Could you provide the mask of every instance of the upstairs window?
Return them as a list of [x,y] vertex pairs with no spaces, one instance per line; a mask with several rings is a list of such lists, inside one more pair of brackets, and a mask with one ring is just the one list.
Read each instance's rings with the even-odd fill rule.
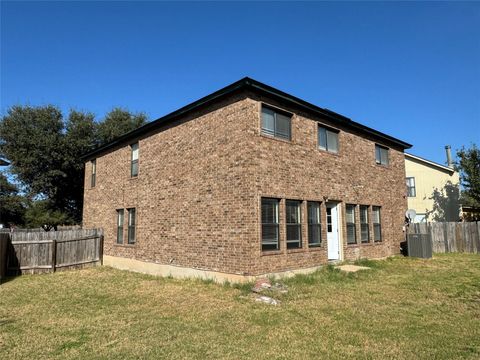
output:
[[321,227],[320,206],[320,202],[307,202],[308,222],[308,243],[309,247],[317,247],[321,245]]
[[381,230],[381,217],[380,215],[381,207],[377,206],[373,206],[372,209],[372,219],[374,234],[374,242],[378,242],[382,241]]
[[96,159],[95,159],[91,161],[91,186],[92,188],[95,187],[96,183]]
[[376,162],[377,164],[387,166],[389,163],[389,149],[380,145],[376,144],[375,147],[375,152]]
[[291,116],[286,115],[263,106],[262,109],[262,133],[266,135],[288,140],[292,139],[291,138]]
[[413,177],[407,177],[406,180],[407,192],[407,196],[410,197],[416,197],[416,191],[415,182],[415,178]]
[[279,250],[279,199],[262,198],[261,208],[262,226],[262,251],[271,250]]
[[135,177],[138,176],[138,167],[139,151],[139,147],[138,143],[136,143],[131,145],[131,177]]
[[135,229],[136,225],[136,209],[134,208],[129,208],[131,209],[127,209],[128,213],[128,244],[135,244],[136,240],[136,233]]
[[118,211],[117,209],[117,244],[123,244],[123,236],[124,216],[124,211],[123,209],[119,209]]
[[318,145],[320,149],[325,150],[329,152],[336,153],[338,153],[338,131],[333,130],[325,128],[326,127],[319,126],[318,129]]
[[369,232],[368,211],[368,206],[364,205],[360,205],[360,223],[361,229],[360,227],[361,233],[361,242],[364,243],[368,243],[369,241]]
[[356,233],[355,208],[356,206],[351,204],[347,204],[346,207],[346,216],[347,238],[347,244],[356,244]]
[[286,200],[286,222],[287,228],[286,235],[287,249],[300,248],[302,247],[301,224],[301,201]]

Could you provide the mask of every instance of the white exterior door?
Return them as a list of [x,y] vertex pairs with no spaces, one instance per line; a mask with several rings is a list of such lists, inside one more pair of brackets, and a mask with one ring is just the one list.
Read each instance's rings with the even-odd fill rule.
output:
[[327,215],[327,250],[328,260],[336,260],[340,259],[340,251],[338,221],[338,205],[331,203],[327,203],[326,207]]

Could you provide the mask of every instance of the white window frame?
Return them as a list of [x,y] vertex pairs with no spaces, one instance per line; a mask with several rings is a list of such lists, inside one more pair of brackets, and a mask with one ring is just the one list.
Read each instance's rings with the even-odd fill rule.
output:
[[134,245],[136,242],[136,229],[137,219],[136,208],[128,208],[127,210],[128,218],[127,239],[127,243],[130,245]]
[[[261,112],[261,130],[262,134],[268,136],[290,141],[292,137],[292,115],[285,112],[279,111],[274,108],[268,106],[262,105]],[[283,117],[288,118],[288,134],[283,133],[277,130],[278,127],[277,124],[279,120],[279,116]],[[273,129],[268,129],[265,125],[264,113],[268,113],[273,116]]]
[[123,244],[124,242],[124,209],[117,209],[117,233],[116,244]]
[[[381,207],[379,206],[372,206],[372,216],[373,232],[374,242],[380,242],[382,241],[382,237],[381,216]],[[379,237],[376,236],[379,235]]]
[[[318,124],[317,131],[317,138],[318,148],[325,151],[332,153],[338,154],[339,150],[339,131],[326,127],[321,124]],[[329,138],[332,139],[332,137],[335,138],[336,148],[331,144],[330,143]],[[325,140],[325,144],[322,144],[321,138],[321,134],[322,134],[324,133]]]
[[376,164],[384,166],[388,166],[389,164],[389,148],[386,147],[378,144],[375,144],[375,158]]
[[91,160],[91,188],[95,187],[96,185],[96,159],[92,159],[94,160]]
[[[359,207],[360,215],[359,219],[360,225],[360,242],[365,244],[370,242],[370,238],[369,219],[369,206],[367,205],[360,205]],[[365,240],[363,236],[364,234],[364,230],[366,230],[366,231],[367,236]],[[362,221],[362,214],[366,215],[365,216],[365,222]],[[362,211],[365,210],[364,214]]]
[[137,177],[139,172],[139,144],[137,141],[136,143],[130,145],[131,151],[131,177]]
[[[302,210],[301,212],[302,205],[302,201],[296,200],[285,200],[285,208],[286,230],[286,239],[287,249],[298,249],[302,248]],[[287,213],[290,205],[296,207],[296,222],[289,222],[289,218]],[[289,239],[288,235],[289,233],[289,228],[297,228],[298,238],[294,239]]]
[[[279,214],[280,200],[275,198],[261,198],[261,210],[260,208],[261,216],[261,245],[262,251],[274,251],[280,249],[280,233]],[[274,218],[274,222],[270,222],[266,223],[263,222],[263,208],[264,200],[266,204],[267,203],[271,203],[275,205],[274,212],[275,210]],[[271,227],[275,227],[276,235],[276,239],[272,241],[268,239],[266,241],[264,238],[265,231],[264,229],[266,226]],[[265,248],[264,246],[271,247],[269,246],[274,246],[274,248]]]
[[[407,195],[407,197],[416,197],[416,190],[415,177],[406,177]],[[413,190],[413,195],[411,194],[411,190]],[[412,183],[413,181],[413,185],[412,187]]]
[[[321,202],[313,201],[307,201],[307,218],[308,240],[308,247],[317,247],[321,246],[322,240],[322,236],[321,213]],[[312,228],[316,228],[316,232],[318,233],[318,239],[313,239],[313,233]],[[310,212],[311,207],[315,208],[315,213],[312,220]]]
[[[345,217],[347,232],[346,237],[347,245],[353,245],[357,244],[356,224],[357,220],[356,213],[356,209],[357,205],[353,204],[346,204],[345,213]],[[349,237],[349,233],[348,231],[349,227],[354,229],[353,230],[353,242],[350,241]],[[353,212],[353,222],[349,222],[349,210],[350,208]]]

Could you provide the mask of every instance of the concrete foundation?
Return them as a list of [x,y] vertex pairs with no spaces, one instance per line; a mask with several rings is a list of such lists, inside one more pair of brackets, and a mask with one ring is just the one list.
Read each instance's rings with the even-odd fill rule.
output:
[[123,270],[127,270],[136,272],[165,277],[170,276],[177,278],[194,278],[210,280],[220,283],[228,282],[237,283],[251,282],[260,277],[271,277],[278,278],[295,276],[297,274],[308,274],[318,270],[321,266],[312,267],[281,272],[262,274],[253,276],[249,275],[232,274],[206,270],[183,267],[149,262],[141,261],[133,259],[104,255],[103,260],[103,265]]

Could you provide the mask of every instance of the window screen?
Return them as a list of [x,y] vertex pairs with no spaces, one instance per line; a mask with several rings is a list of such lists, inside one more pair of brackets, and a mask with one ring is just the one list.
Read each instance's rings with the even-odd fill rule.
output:
[[378,164],[384,165],[388,165],[389,163],[389,149],[382,146],[376,144],[375,146],[376,162]]
[[373,206],[372,209],[372,219],[374,234],[374,242],[378,242],[382,241],[381,228],[381,207],[377,206]]
[[355,214],[355,205],[347,204],[346,207],[346,215],[347,237],[347,244],[356,244],[356,235]]
[[410,197],[416,197],[416,191],[415,182],[415,178],[413,177],[407,177],[406,180],[407,192],[407,196]]
[[338,153],[338,132],[331,130],[325,128],[319,125],[318,130],[318,145],[320,149],[328,151],[334,153]]
[[122,209],[118,210],[117,211],[117,244],[123,244],[123,236],[124,216],[124,210]]
[[291,139],[291,117],[281,113],[275,111],[271,109],[266,107],[262,107],[262,133],[267,135],[289,140]]
[[320,202],[307,202],[308,222],[308,241],[309,247],[316,247],[321,245],[321,227],[320,206]]
[[136,143],[131,145],[131,177],[135,177],[138,176],[138,169],[139,151],[139,147],[138,143]]
[[279,249],[279,217],[278,213],[279,205],[279,199],[262,198],[261,210],[262,224],[262,250],[275,250]]
[[364,243],[368,243],[369,241],[369,233],[368,212],[368,206],[362,205],[360,206],[360,210],[361,238],[361,242]]
[[131,209],[127,209],[128,213],[128,244],[134,244],[136,241],[136,233],[135,229],[136,225],[136,209],[134,208],[129,208]]
[[301,201],[286,200],[286,216],[287,234],[286,239],[287,245],[287,249],[296,248],[301,248],[301,242],[302,238],[301,233]]
[[96,183],[96,159],[95,159],[91,161],[92,170],[91,175],[91,187],[95,187]]

